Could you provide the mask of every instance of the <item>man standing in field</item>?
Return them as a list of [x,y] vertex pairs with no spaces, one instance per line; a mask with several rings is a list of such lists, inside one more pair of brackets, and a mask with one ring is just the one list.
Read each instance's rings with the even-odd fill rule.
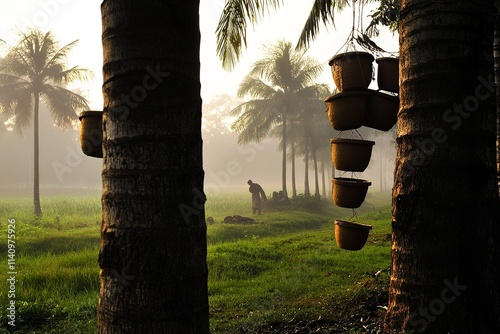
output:
[[259,184],[255,183],[252,182],[252,180],[248,180],[247,184],[249,185],[249,191],[252,195],[252,207],[253,213],[254,215],[257,211],[260,216],[261,212],[261,196],[263,200],[267,200],[266,195],[263,189]]

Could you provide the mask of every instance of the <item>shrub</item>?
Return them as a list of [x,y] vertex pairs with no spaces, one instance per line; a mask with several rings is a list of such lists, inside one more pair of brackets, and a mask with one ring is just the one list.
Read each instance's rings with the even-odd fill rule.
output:
[[293,198],[284,198],[277,196],[271,198],[263,203],[263,209],[267,212],[272,212],[293,210],[294,211],[321,212],[325,212],[329,208],[330,202],[318,195],[308,195],[300,194]]

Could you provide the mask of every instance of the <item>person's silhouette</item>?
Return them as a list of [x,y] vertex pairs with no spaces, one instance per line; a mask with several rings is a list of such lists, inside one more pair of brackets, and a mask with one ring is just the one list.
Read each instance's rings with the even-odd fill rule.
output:
[[247,184],[249,185],[249,191],[252,195],[252,210],[254,215],[256,213],[261,214],[261,196],[263,200],[267,200],[266,195],[263,189],[259,184],[255,183],[252,182],[252,180],[248,180]]

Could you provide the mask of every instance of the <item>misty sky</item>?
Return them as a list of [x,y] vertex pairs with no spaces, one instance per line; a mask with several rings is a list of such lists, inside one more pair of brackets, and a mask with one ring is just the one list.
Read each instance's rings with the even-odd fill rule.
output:
[[[16,44],[18,32],[36,26],[43,31],[51,30],[62,46],[78,38],[79,42],[69,57],[69,66],[77,65],[94,71],[94,79],[88,83],[75,84],[75,88],[81,89],[90,99],[91,110],[102,110],[102,97],[101,93],[102,77],[102,60],[100,0],[71,1],[67,0],[24,0],[9,2],[3,5],[3,9],[0,13],[0,38],[11,44]],[[207,102],[215,96],[224,93],[234,96],[238,86],[248,71],[251,64],[260,58],[263,44],[269,45],[281,38],[296,43],[311,7],[312,1],[300,0],[287,0],[285,5],[277,11],[271,10],[266,17],[256,26],[248,30],[248,45],[240,62],[232,72],[224,71],[215,53],[216,43],[214,34],[224,2],[223,0],[202,0],[200,5],[201,53],[201,76],[203,101]],[[75,185],[88,180],[94,184],[100,182],[100,160],[83,156],[79,150],[76,130],[69,134],[61,132],[57,129],[50,129],[50,120],[46,119],[46,132],[58,131],[59,139],[53,138],[54,142],[44,143],[42,138],[42,152],[55,151],[60,155],[51,157],[42,166],[42,181],[56,187],[65,185],[68,178],[76,179]],[[258,167],[267,170],[261,173],[271,179],[280,180],[280,169],[269,166],[275,164],[280,165],[281,154],[277,152],[275,143],[269,141],[262,144],[238,148],[235,142],[228,147],[226,158],[214,158],[209,147],[205,147],[205,159],[206,183],[213,188],[226,183],[225,179],[217,178],[228,173],[227,166],[236,160],[238,175],[231,175],[231,183],[238,184],[246,179],[252,177],[250,171]],[[333,80],[327,62],[335,53],[341,52],[352,26],[352,11],[349,9],[342,13],[336,13],[336,27],[322,28],[319,36],[312,44],[307,53],[325,64],[325,71],[318,81],[334,87]],[[25,138],[9,136],[0,141],[0,148],[14,159],[18,159],[16,165],[23,166],[20,170],[28,183],[32,176],[30,165],[32,166],[32,144],[31,129],[27,129]],[[390,51],[397,50],[398,40],[396,35],[383,30],[383,36],[375,39],[380,46]],[[75,166],[61,178],[53,168],[57,163]],[[11,144],[19,145],[7,150],[5,144],[6,139]],[[2,174],[7,167],[4,163],[2,167]],[[78,152],[79,156],[74,155],[70,152]],[[20,175],[14,170],[12,175]],[[20,151],[25,153],[21,159]],[[369,14],[369,10],[365,10],[365,14]]]

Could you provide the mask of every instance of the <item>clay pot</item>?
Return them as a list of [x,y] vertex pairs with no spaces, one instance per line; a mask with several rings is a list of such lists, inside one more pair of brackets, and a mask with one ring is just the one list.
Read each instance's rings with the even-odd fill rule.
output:
[[383,57],[375,59],[378,65],[377,74],[377,84],[379,89],[391,92],[398,93],[399,91],[399,59],[390,57]]
[[335,220],[335,236],[336,242],[339,248],[343,249],[356,251],[362,249],[366,243],[369,233],[372,228],[371,225],[362,224],[340,220]]
[[79,118],[80,122],[80,140],[81,148],[84,154],[88,156],[99,158],[103,158],[102,145],[103,134],[102,129],[102,111],[85,111],[80,114]]
[[328,63],[331,67],[334,82],[340,92],[355,90],[366,89],[372,81],[373,75],[373,62],[374,58],[370,53],[357,51],[349,52],[338,54],[331,58]]
[[327,108],[328,117],[331,124],[334,129],[340,131],[356,129],[362,126],[365,119],[368,108],[368,91],[351,91],[349,92],[344,92],[332,95],[328,97],[324,100]]
[[399,107],[399,97],[372,90],[369,90],[368,103],[368,107],[365,120],[362,125],[382,131],[388,131],[396,124]]
[[365,180],[352,178],[333,178],[332,183],[332,197],[333,201],[337,206],[347,208],[358,208],[363,202],[366,196],[368,188],[371,184],[371,182]]
[[361,140],[355,139],[331,139],[331,150],[332,162],[336,170],[359,172],[363,172],[367,167],[371,157],[374,141]]

